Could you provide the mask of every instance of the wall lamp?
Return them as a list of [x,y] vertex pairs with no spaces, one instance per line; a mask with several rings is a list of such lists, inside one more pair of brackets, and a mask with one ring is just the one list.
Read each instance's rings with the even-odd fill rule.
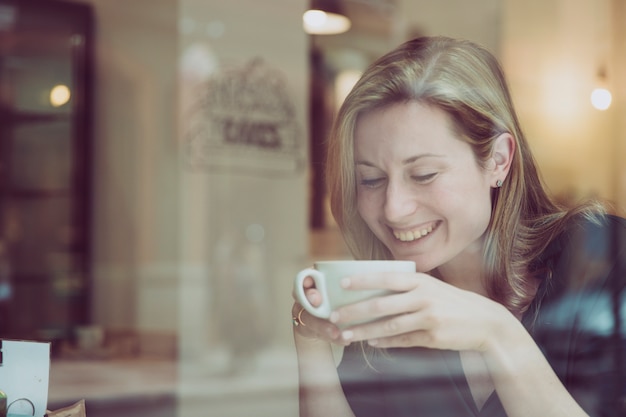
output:
[[349,30],[351,26],[351,22],[344,12],[342,7],[341,0],[312,0],[310,8],[303,15],[303,26],[306,33],[314,35],[327,35],[344,33]]
[[612,95],[608,87],[607,80],[606,69],[603,67],[601,67],[598,72],[598,84],[592,92],[590,97],[593,107],[599,110],[605,110],[609,108],[611,104],[612,100]]

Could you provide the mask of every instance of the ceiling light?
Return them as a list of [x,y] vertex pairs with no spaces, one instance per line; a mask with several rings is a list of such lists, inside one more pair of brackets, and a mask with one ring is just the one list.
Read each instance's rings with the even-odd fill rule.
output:
[[312,0],[310,9],[305,12],[303,16],[303,25],[305,32],[309,34],[320,35],[338,34],[343,33],[349,30],[351,26],[351,22],[343,12],[339,0]]

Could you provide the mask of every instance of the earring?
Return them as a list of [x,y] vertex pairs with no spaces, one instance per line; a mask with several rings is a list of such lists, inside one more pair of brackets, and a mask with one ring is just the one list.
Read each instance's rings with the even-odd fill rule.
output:
[[497,189],[498,188],[502,187],[503,183],[503,181],[501,180],[497,180],[496,185]]

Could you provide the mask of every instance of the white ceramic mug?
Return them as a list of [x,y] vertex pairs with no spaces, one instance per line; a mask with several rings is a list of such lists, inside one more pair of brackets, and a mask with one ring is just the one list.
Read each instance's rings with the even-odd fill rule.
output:
[[[329,318],[332,311],[339,307],[378,296],[389,294],[389,290],[352,290],[342,288],[340,283],[343,278],[354,275],[375,272],[416,272],[415,262],[411,261],[379,260],[339,260],[337,261],[322,261],[314,263],[314,268],[308,268],[301,271],[296,275],[294,283],[294,293],[298,301],[308,312],[317,317],[324,318]],[[316,307],[310,303],[305,295],[303,284],[304,279],[309,276],[314,280],[316,289],[321,293],[322,301],[320,305]]]

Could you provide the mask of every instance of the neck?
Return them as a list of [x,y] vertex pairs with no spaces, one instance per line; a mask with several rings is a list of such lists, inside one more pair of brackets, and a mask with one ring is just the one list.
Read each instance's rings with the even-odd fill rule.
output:
[[484,269],[481,255],[475,254],[468,254],[464,253],[459,255],[453,260],[437,268],[434,275],[445,282],[464,290],[471,291],[484,296],[488,296],[484,281]]

